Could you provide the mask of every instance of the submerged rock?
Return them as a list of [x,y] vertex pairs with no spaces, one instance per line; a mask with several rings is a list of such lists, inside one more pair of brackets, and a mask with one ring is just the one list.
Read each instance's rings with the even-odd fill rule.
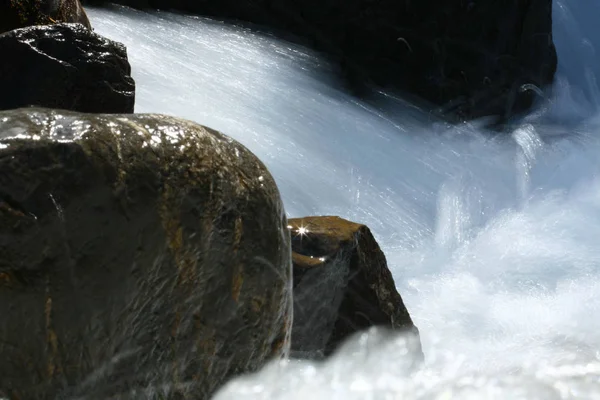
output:
[[344,341],[352,335],[373,326],[385,327],[404,332],[410,332],[418,337],[418,332],[398,292],[384,255],[368,227],[336,217],[307,217],[289,220],[292,237],[294,292],[294,322],[292,332],[292,351],[295,356],[312,358],[330,355]]
[[0,33],[20,28],[36,25],[44,25],[56,23],[78,23],[83,24],[86,28],[91,29],[91,25],[87,16],[79,0],[0,0]]
[[79,24],[55,24],[17,29],[0,35],[0,109],[14,109],[27,106],[36,106],[65,109],[83,112],[110,113],[130,113],[134,111],[135,91],[135,83],[132,77],[125,46],[94,33]]
[[282,355],[288,349],[291,312],[291,274],[290,237],[278,189],[267,169],[251,152],[235,141],[215,131],[184,120],[158,115],[93,115],[34,108],[0,112],[0,324],[0,390],[11,398],[30,399],[80,398],[100,399],[119,398],[168,399],[189,395],[195,399],[205,399],[229,377],[259,368],[266,360]]
[[355,92],[362,95],[365,83],[373,83],[392,89],[398,89],[440,107],[439,112],[450,119],[461,120],[493,115],[501,119],[529,109],[538,89],[552,83],[558,60],[552,37],[552,0],[462,1],[434,0],[252,0],[83,0],[89,3],[115,2],[141,8],[175,9],[210,16],[239,19],[272,28],[278,33],[284,32],[304,38],[305,43],[330,55],[344,71],[348,82]]

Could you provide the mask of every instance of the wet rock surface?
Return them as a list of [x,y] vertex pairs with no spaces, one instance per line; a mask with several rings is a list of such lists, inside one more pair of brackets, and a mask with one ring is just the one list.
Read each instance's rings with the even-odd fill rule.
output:
[[283,355],[288,346],[291,312],[291,275],[290,236],[278,189],[264,165],[242,145],[215,131],[184,120],[158,115],[96,115],[31,108],[0,112],[0,335],[0,391],[12,399],[84,398],[89,399],[206,399],[229,377],[259,368],[266,360]]
[[[527,110],[537,96],[534,87],[542,88],[552,82],[557,64],[557,57],[552,38],[552,0],[462,1],[432,0],[302,0],[115,0],[111,1],[135,7],[171,9],[228,19],[237,19],[261,25],[288,39],[302,38],[304,43],[329,55],[340,67],[351,89],[360,96],[365,94],[365,84],[371,83],[399,90],[439,107],[438,113],[454,121],[493,115],[499,120]],[[105,0],[84,0],[89,4],[107,3]]]
[[373,326],[388,328],[402,332],[409,332],[418,336],[418,332],[398,292],[384,255],[368,227],[336,217],[308,217],[289,220],[289,227],[292,233],[292,243],[294,290],[294,321],[292,333],[292,355],[303,358],[319,358],[330,355],[350,336]]
[[78,23],[83,24],[86,28],[91,29],[89,20],[79,0],[0,0],[0,33],[20,28],[36,25],[44,25],[56,23]]
[[64,109],[83,112],[110,113],[133,113],[135,98],[135,83],[132,77],[125,46],[93,33],[80,24],[55,24],[17,29],[0,35],[0,110],[13,109],[29,106],[35,106]]

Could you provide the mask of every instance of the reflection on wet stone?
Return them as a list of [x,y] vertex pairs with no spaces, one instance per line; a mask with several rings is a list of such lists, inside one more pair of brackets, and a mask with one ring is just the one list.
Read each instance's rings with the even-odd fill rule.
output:
[[0,387],[9,398],[52,399],[61,396],[101,399],[132,395],[148,398],[177,398],[188,395],[205,399],[229,377],[259,368],[265,362],[288,352],[291,320],[291,274],[290,237],[278,189],[264,165],[242,145],[215,131],[184,120],[158,115],[93,115],[34,108],[0,112],[0,338]]
[[[332,354],[345,341],[354,334],[374,326],[415,334],[417,343],[419,333],[410,316],[396,287],[384,255],[368,227],[337,217],[322,216],[290,219],[288,227],[292,238],[294,289],[294,322],[292,334],[292,355],[303,358],[320,358]],[[420,345],[417,350],[417,358],[422,357]]]
[[[31,106],[55,108],[84,112],[107,113],[130,113],[134,111],[135,87],[125,46],[94,33],[80,24],[58,24],[26,27],[0,34],[0,52],[2,56],[0,63],[0,109],[5,110]],[[41,123],[32,119],[31,123]]]

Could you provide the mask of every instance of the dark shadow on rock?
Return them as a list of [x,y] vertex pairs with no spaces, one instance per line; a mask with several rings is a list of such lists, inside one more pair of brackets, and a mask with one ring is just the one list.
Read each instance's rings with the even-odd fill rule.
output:
[[79,0],[0,0],[0,33],[6,32],[15,29],[37,25],[44,25],[56,23],[79,23],[91,30],[91,26],[89,20]]
[[[511,0],[499,2],[427,0],[385,0],[381,1],[359,0],[306,0],[302,1],[288,0],[116,0],[115,2],[142,9],[155,8],[181,11],[219,18],[241,20],[300,37],[303,43],[326,54],[339,66],[349,91],[359,97],[367,96],[372,85],[417,96],[440,107],[439,114],[452,121],[460,121],[495,115],[498,123],[526,111],[537,97],[536,88],[543,89],[553,81],[557,61],[552,36],[552,0]],[[83,4],[103,4],[104,0],[87,0]]]
[[35,106],[65,109],[83,112],[106,113],[130,113],[134,111],[135,93],[135,83],[132,77],[125,46],[90,31],[80,24],[54,24],[17,29],[0,35],[0,109],[13,109],[29,106]]

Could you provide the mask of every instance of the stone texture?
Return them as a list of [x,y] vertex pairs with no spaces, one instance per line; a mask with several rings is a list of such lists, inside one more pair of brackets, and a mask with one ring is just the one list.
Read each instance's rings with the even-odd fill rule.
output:
[[215,131],[184,120],[158,115],[95,115],[36,108],[0,112],[0,322],[0,390],[12,399],[84,398],[89,399],[206,399],[229,377],[259,368],[263,363],[288,351],[291,316],[291,275],[290,236],[278,189],[267,169],[251,152],[235,141]]
[[396,288],[392,275],[387,266],[385,256],[367,226],[335,217],[308,217],[289,220],[289,227],[292,233],[294,292],[294,321],[292,333],[292,353],[299,357],[317,358],[330,355],[350,336],[373,326],[384,327],[399,331],[409,332],[418,336],[418,332]]
[[0,35],[0,109],[13,109],[29,106],[35,106],[64,109],[83,112],[112,113],[130,113],[134,111],[135,93],[135,83],[131,75],[131,69],[124,46],[94,33],[79,24],[57,24],[17,29]]
[[83,24],[86,28],[91,29],[89,20],[79,0],[0,0],[0,33],[9,31],[15,29],[37,25],[45,25],[59,22],[70,23],[78,23]]

